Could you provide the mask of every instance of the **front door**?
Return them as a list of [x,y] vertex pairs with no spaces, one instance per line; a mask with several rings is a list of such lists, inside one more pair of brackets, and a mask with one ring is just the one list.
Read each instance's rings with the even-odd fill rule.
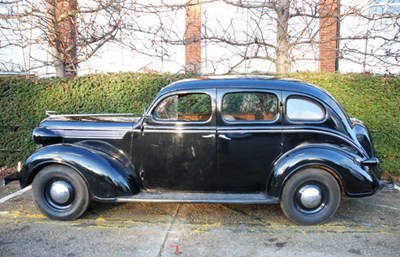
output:
[[218,182],[218,189],[222,191],[229,192],[242,193],[261,192],[265,191],[268,177],[275,161],[281,153],[282,131],[280,126],[281,122],[279,103],[280,96],[280,92],[241,90],[229,91],[220,89],[218,92],[219,112],[217,132]]
[[217,187],[216,182],[216,144],[215,107],[214,102],[215,94],[215,90],[191,91],[180,92],[168,95],[157,101],[144,122],[143,132],[134,135],[133,142],[133,152],[134,162],[141,175],[146,189],[201,191],[215,191]]

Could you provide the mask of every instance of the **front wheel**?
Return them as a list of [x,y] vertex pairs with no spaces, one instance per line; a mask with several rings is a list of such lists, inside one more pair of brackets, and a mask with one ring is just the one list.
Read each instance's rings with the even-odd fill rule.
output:
[[281,207],[286,216],[294,222],[303,225],[310,225],[322,223],[328,221],[336,212],[340,203],[340,189],[336,180],[332,175],[325,171],[320,169],[306,169],[298,172],[289,178],[289,180],[284,187],[282,194]]
[[35,177],[32,185],[33,191],[33,196],[40,210],[47,216],[52,219],[59,220],[72,220],[78,218],[85,212],[89,205],[90,201],[89,191],[82,177],[74,170],[68,167],[61,165],[51,165],[42,169]]

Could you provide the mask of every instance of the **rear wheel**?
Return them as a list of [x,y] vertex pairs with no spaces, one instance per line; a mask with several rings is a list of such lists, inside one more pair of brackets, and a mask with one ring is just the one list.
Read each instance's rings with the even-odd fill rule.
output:
[[320,169],[305,169],[293,175],[286,184],[282,192],[281,207],[286,216],[294,222],[298,224],[307,225],[322,223],[328,221],[336,212],[340,203],[340,189],[336,180],[332,175],[325,171]]
[[33,182],[33,196],[40,210],[47,216],[52,219],[61,220],[72,220],[78,218],[85,212],[88,207],[90,202],[90,198],[87,186],[82,177],[74,170],[68,167],[61,165],[51,165],[42,169],[36,176]]

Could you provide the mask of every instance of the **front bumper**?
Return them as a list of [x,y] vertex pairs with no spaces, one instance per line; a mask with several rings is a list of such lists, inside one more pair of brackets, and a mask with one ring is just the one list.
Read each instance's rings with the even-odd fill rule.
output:
[[395,188],[395,184],[393,180],[379,180],[379,185],[381,190],[382,189],[386,188],[388,190],[393,190]]
[[16,180],[20,181],[21,177],[20,174],[21,173],[17,171],[15,172],[14,172],[8,175],[4,178],[3,183],[2,181],[3,186],[5,186],[11,182],[14,181],[18,181]]

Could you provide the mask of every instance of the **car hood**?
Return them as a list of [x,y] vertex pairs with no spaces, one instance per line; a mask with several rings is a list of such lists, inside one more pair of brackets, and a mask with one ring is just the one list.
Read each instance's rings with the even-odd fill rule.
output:
[[120,115],[108,114],[94,114],[90,115],[51,115],[42,121],[38,127],[33,132],[33,139],[38,144],[46,145],[63,142],[66,138],[75,139],[121,139],[129,132],[139,126],[141,117],[136,117],[132,114],[124,114]]

